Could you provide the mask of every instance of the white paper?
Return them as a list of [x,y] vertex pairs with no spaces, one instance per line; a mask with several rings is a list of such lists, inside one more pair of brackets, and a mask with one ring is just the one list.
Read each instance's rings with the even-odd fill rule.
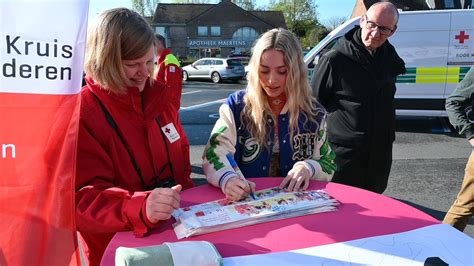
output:
[[400,233],[373,237],[326,245],[290,251],[265,254],[224,258],[224,266],[269,265],[275,266],[280,265],[424,265],[425,260],[429,257],[438,257],[450,265],[474,265],[474,240],[463,233],[446,224],[438,224]]

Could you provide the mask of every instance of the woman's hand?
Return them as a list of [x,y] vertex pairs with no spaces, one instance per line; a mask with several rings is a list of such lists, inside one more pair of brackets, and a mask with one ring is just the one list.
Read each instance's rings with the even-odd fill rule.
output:
[[147,198],[146,203],[146,215],[148,219],[151,223],[156,223],[161,220],[166,220],[171,218],[171,214],[174,210],[179,208],[180,204],[180,197],[179,193],[183,187],[181,185],[177,185],[171,188],[157,188],[151,191]]
[[286,187],[289,191],[297,191],[301,189],[305,190],[309,187],[310,179],[312,175],[310,170],[306,168],[304,164],[302,163],[298,163],[293,166],[293,167],[288,173],[288,174],[284,179],[278,188],[282,188],[281,189]]
[[233,176],[235,177],[232,177],[226,182],[224,190],[224,194],[225,194],[227,199],[234,201],[237,201],[244,198],[248,196],[250,192],[254,192],[256,187],[255,183],[239,177],[237,176]]

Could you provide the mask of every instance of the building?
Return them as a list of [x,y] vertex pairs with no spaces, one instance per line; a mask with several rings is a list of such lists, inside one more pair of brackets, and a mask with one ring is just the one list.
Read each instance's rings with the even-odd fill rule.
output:
[[287,28],[282,11],[247,11],[234,4],[229,0],[223,0],[217,4],[172,4],[158,3],[152,22],[155,32],[159,33],[166,38],[167,46],[171,48],[176,56],[181,57],[201,58],[204,57],[225,57],[236,54],[241,55],[248,55],[253,44],[259,35],[270,29],[278,27]]
[[[404,11],[415,10],[445,9],[465,9],[472,8],[472,0],[391,0],[387,2],[393,3],[399,9]],[[357,0],[351,16],[351,17],[355,17],[364,14],[369,7],[373,4],[377,2],[383,2],[379,0]]]

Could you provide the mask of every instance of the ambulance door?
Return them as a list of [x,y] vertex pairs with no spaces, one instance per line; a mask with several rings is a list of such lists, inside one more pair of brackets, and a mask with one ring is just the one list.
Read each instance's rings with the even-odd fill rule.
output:
[[474,64],[474,10],[461,10],[459,11],[453,11],[451,18],[451,24],[448,64],[448,75],[445,93],[445,98],[449,96],[463,78],[467,72]]

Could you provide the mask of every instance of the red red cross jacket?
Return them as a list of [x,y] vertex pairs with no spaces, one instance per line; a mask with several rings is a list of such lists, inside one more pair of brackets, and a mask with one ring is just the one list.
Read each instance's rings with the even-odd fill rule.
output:
[[[153,86],[147,85],[141,94],[136,87],[128,88],[128,94],[119,95],[100,88],[92,79],[87,77],[87,84],[81,92],[81,107],[78,146],[76,181],[76,217],[77,227],[90,252],[89,257],[92,265],[99,263],[106,246],[116,231],[133,230],[137,236],[142,236],[150,229],[159,225],[152,224],[146,219],[145,202],[148,193],[145,189],[152,189],[153,185],[171,176],[185,189],[194,186],[190,177],[191,169],[189,155],[189,143],[179,119],[179,111],[181,91],[156,81]],[[117,130],[108,122],[103,108],[105,108],[117,125]],[[132,155],[141,170],[143,181],[131,161]],[[123,140],[119,137],[118,130],[122,136]]]
[[177,88],[182,89],[182,74],[178,59],[173,55],[170,48],[165,48],[157,60],[157,68],[155,78],[156,79],[172,87],[173,88]]

